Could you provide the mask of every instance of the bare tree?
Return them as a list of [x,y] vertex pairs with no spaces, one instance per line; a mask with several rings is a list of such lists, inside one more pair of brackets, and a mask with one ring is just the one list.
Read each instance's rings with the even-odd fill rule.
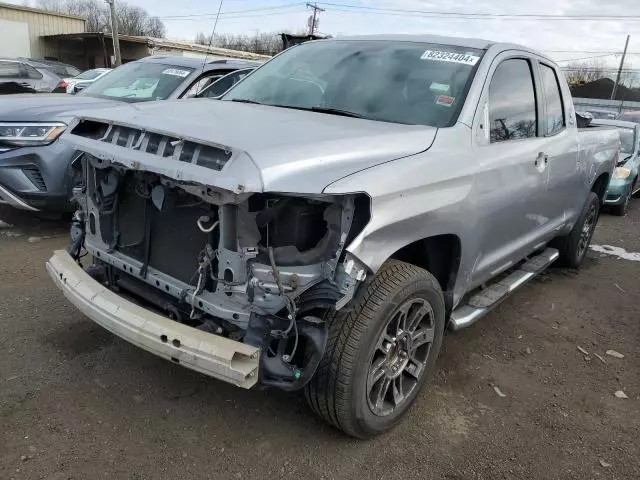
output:
[[620,84],[628,88],[634,88],[640,84],[640,72],[633,69],[631,62],[626,61],[623,70],[620,77]]
[[[87,19],[86,30],[90,32],[107,32],[111,30],[108,6],[99,0],[37,0],[37,6],[41,9],[83,17]],[[129,5],[125,2],[118,2],[117,11],[119,33],[126,35],[164,37],[166,33],[165,25],[156,17],[151,17],[147,11],[139,7]]]
[[201,32],[198,32],[196,36],[194,42],[194,43],[202,45],[209,45],[211,37]]
[[156,17],[151,17],[147,20],[146,31],[148,36],[159,38],[164,38],[166,35],[166,29],[164,23]]
[[604,63],[601,59],[593,59],[589,61],[577,62],[569,63],[564,69],[567,79],[570,84],[588,83],[607,76],[607,70]]
[[[215,35],[211,44],[216,47],[238,50],[268,55],[274,55],[282,50],[283,46],[280,32],[264,32],[253,35],[224,33]],[[199,32],[194,39],[195,43],[205,45],[209,45],[211,37],[205,33]]]

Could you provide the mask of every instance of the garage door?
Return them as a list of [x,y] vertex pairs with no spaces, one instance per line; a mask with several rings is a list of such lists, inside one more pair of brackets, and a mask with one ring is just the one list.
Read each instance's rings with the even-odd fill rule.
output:
[[[29,58],[31,55],[29,33],[29,28],[28,23],[5,20],[0,20],[0,31],[4,40],[0,42],[0,57],[25,57]],[[10,41],[5,40],[10,39]]]

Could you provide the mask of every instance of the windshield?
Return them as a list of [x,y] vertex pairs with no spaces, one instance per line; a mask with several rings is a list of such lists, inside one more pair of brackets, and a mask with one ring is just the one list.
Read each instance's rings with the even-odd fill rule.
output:
[[635,129],[620,127],[618,129],[620,137],[621,145],[621,152],[627,154],[633,154],[635,149],[636,140],[635,135]]
[[286,51],[257,70],[223,96],[222,100],[253,102],[276,106],[322,111],[326,113],[345,114],[379,121],[440,127],[452,125],[455,121],[483,51],[454,46],[396,41],[335,40],[306,43]]
[[100,70],[97,69],[93,70],[89,70],[84,72],[79,75],[76,76],[75,79],[80,80],[92,80],[98,77],[103,74],[106,70]]
[[121,100],[127,102],[140,102],[156,100],[165,100],[184,82],[185,78],[193,72],[193,68],[145,62],[132,62],[121,66],[99,79],[82,91],[79,95]]

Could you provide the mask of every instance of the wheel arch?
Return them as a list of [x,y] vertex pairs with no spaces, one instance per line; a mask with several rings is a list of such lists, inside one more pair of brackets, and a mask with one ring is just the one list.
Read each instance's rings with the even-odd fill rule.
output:
[[591,192],[593,192],[597,194],[600,200],[601,207],[604,203],[606,193],[609,182],[609,177],[610,179],[609,173],[605,173],[600,174],[593,183],[591,188]]
[[453,293],[460,266],[462,251],[460,238],[454,234],[441,234],[434,236],[428,237],[417,240],[399,249],[391,255],[390,259],[398,260],[415,265],[428,271],[436,278],[444,294],[446,311],[448,316],[453,306]]

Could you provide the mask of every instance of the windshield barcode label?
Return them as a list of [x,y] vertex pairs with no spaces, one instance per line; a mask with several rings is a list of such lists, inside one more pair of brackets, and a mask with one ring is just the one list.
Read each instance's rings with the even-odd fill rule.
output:
[[171,69],[166,69],[161,72],[163,74],[167,75],[171,75],[181,77],[186,77],[190,74],[190,70],[184,70],[169,68]]
[[422,54],[421,59],[447,62],[464,64],[473,66],[477,63],[480,57],[472,55],[453,52],[427,50]]

